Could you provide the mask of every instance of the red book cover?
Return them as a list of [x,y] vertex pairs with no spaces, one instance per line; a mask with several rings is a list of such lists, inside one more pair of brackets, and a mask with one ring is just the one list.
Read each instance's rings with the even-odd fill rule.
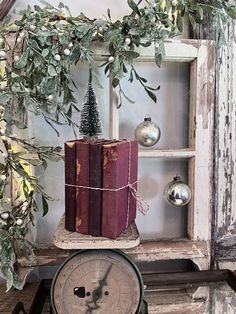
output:
[[[115,140],[109,140],[99,139],[93,142],[90,142],[89,159],[89,187],[102,188],[103,173],[102,168],[102,145],[107,143],[118,142]],[[95,236],[101,236],[102,211],[102,190],[98,190],[90,189],[89,192],[89,223],[88,234]]]
[[76,232],[86,234],[88,233],[89,215],[89,198],[90,190],[82,187],[89,187],[90,185],[89,178],[90,174],[89,163],[89,148],[90,144],[84,140],[77,140],[76,143],[76,185],[81,187],[76,187],[76,215],[75,224]]
[[76,205],[76,187],[74,186],[68,186],[71,185],[76,185],[76,170],[75,166],[76,162],[76,146],[75,141],[69,141],[64,144],[65,154],[65,228],[69,231],[73,232],[75,231],[75,227]]
[[[89,177],[89,187],[102,188],[102,154],[101,156],[102,148],[102,141],[95,142],[91,142],[89,146],[89,166],[90,170]],[[97,236],[101,236],[101,225],[102,203],[102,191],[98,190],[90,189],[89,194],[89,225],[88,232],[90,235]]]
[[130,183],[137,182],[137,170],[138,148],[137,141],[124,141],[126,140],[117,143],[107,144],[103,145],[102,155],[103,153],[103,188],[108,189],[114,189],[123,188],[117,191],[103,191],[102,202],[102,235],[111,238],[115,238],[123,232],[129,224],[133,222],[136,216],[136,201],[130,193],[129,187],[121,188],[128,185],[129,175],[130,177]]

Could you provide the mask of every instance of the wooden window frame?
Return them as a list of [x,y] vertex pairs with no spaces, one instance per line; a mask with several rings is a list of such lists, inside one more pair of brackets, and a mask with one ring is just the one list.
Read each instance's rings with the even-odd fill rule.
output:
[[[215,46],[214,41],[202,40],[168,40],[165,44],[165,49],[166,53],[164,61],[169,62],[189,63],[190,67],[190,89],[189,112],[189,147],[184,149],[166,150],[159,150],[155,149],[139,151],[139,158],[172,158],[188,160],[188,182],[192,193],[192,197],[188,207],[188,214],[187,239],[176,241],[186,248],[191,241],[192,245],[198,247],[202,254],[203,260],[199,256],[198,265],[200,269],[208,269],[210,265],[211,220],[212,216],[213,154],[213,125],[214,111],[215,89]],[[114,90],[110,83],[110,110],[109,117],[110,125],[109,132],[110,138],[119,138],[119,115],[114,98]],[[140,50],[140,56],[136,62],[147,62],[154,61],[154,46]],[[172,254],[173,246],[173,242],[170,240],[170,255]],[[183,254],[179,252],[183,259]],[[164,242],[168,246],[167,241]],[[168,260],[170,256],[166,256]]]
[[[190,90],[189,113],[189,147],[185,149],[165,150],[140,150],[139,154],[139,158],[172,158],[188,160],[188,169],[189,177],[188,182],[192,192],[192,198],[188,208],[188,236],[183,239],[172,239],[168,240],[156,239],[151,239],[143,241],[136,247],[123,249],[134,261],[139,262],[140,261],[147,262],[159,260],[192,260],[200,270],[206,270],[210,268],[211,250],[211,229],[212,207],[213,147],[213,127],[215,88],[215,45],[213,41],[199,40],[169,40],[165,42],[166,57],[164,61],[169,62],[186,62],[190,64]],[[30,262],[25,258],[20,258],[18,261],[20,265],[28,268],[27,272],[35,266],[46,265],[55,265],[61,263],[73,250],[60,249],[52,245],[47,245],[35,250],[35,257]],[[110,138],[119,138],[119,115],[114,96],[115,92],[112,86],[110,76],[109,99],[109,134]],[[154,47],[151,46],[140,51],[140,56],[136,62],[147,62],[154,61]],[[109,54],[105,47],[96,47],[96,56],[98,60],[104,60],[104,55]],[[92,248],[91,244],[88,243],[88,248]],[[115,243],[110,248],[116,248]]]

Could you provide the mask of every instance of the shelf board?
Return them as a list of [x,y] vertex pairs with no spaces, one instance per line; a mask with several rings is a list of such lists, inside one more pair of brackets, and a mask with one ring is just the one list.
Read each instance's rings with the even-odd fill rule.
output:
[[[195,150],[189,148],[186,148],[182,149],[170,149],[166,150],[152,149],[141,149],[138,154],[139,158],[175,158],[173,159],[182,158],[191,158],[195,157]],[[38,158],[36,154],[27,154],[23,157],[30,157],[31,159]],[[63,150],[58,154],[61,155],[63,158],[64,156],[64,150]]]
[[[199,41],[195,40],[187,40],[169,39],[164,42],[165,48],[165,53],[164,62],[190,62],[196,59],[198,55]],[[148,47],[140,47],[135,50],[141,55],[135,60],[138,62],[154,62],[155,60],[154,55],[155,57],[155,44],[153,43]],[[107,60],[107,59],[110,54],[108,45],[103,43],[96,42],[93,43],[92,49],[95,51],[95,60],[99,61],[103,61]]]
[[67,231],[64,226],[65,226],[65,214],[61,219],[57,229],[54,235],[54,245],[62,249],[67,249],[71,250],[78,249],[129,249],[139,245],[140,241],[139,234],[135,223],[133,223],[116,239],[111,239],[104,237],[95,237],[90,235],[80,234],[81,233]]
[[[159,260],[172,260],[187,259],[191,260],[202,259],[208,259],[210,252],[209,242],[205,241],[194,241],[186,239],[174,239],[172,240],[151,240],[141,241],[141,244],[133,248],[129,248],[122,250],[127,254],[136,262],[150,262]],[[32,267],[45,265],[49,265],[51,266],[60,264],[71,254],[76,250],[71,249],[67,249],[68,245],[65,243],[60,243],[62,238],[57,236],[57,246],[58,244],[64,248],[57,247],[51,244],[39,244],[37,249],[34,250],[34,256],[31,260],[24,257],[19,257],[18,262],[21,267]],[[90,237],[92,242],[97,240],[90,236],[88,236],[84,240],[82,247],[80,248],[91,249]],[[118,248],[118,244],[116,239],[116,245],[110,246],[112,240],[106,239],[105,242],[107,244],[106,248]],[[70,233],[72,238],[73,234],[74,233]],[[139,238],[135,240],[138,242]],[[99,241],[95,243],[98,245]]]
[[139,157],[142,158],[191,158],[195,157],[195,150],[187,148],[188,149],[183,149],[165,150],[161,150],[155,149],[157,150],[151,149],[147,150],[140,150],[138,154]]

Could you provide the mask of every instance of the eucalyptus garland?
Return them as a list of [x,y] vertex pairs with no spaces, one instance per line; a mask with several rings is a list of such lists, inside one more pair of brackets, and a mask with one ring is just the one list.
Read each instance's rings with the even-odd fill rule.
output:
[[[28,241],[26,237],[30,224],[34,224],[34,212],[38,210],[38,195],[42,201],[40,205],[43,209],[43,216],[48,212],[48,205],[47,201],[51,199],[40,184],[40,178],[29,173],[29,166],[39,167],[46,170],[48,160],[58,161],[61,157],[59,147],[41,147],[34,144],[33,139],[29,139],[19,136],[19,129],[27,129],[27,122],[23,118],[30,112],[43,117],[46,123],[50,125],[59,136],[58,127],[65,124],[71,125],[75,130],[77,125],[72,118],[72,112],[79,109],[73,92],[77,87],[70,74],[72,66],[80,61],[87,60],[95,73],[96,65],[92,48],[92,43],[99,40],[109,44],[106,62],[102,65],[107,76],[112,75],[112,84],[119,89],[120,100],[118,106],[121,105],[123,96],[130,100],[124,93],[121,86],[122,79],[126,76],[131,83],[136,79],[153,101],[157,101],[156,92],[161,86],[154,87],[149,85],[146,79],[135,69],[134,62],[140,55],[135,49],[140,46],[146,47],[155,42],[155,60],[159,68],[165,55],[164,40],[174,37],[183,31],[184,20],[188,18],[193,28],[198,24],[203,22],[205,16],[214,16],[219,32],[219,45],[224,42],[224,28],[230,18],[236,19],[236,8],[229,1],[215,0],[196,1],[192,0],[167,0],[139,1],[127,0],[131,12],[120,20],[113,21],[109,8],[103,18],[90,19],[83,14],[76,17],[72,16],[68,7],[62,3],[56,8],[43,1],[45,7],[35,6],[22,11],[19,19],[12,23],[7,17],[0,28],[0,58],[1,62],[0,83],[0,134],[1,142],[0,151],[1,155],[0,164],[0,271],[7,280],[7,290],[12,286],[22,288],[22,280],[17,273],[17,258],[21,255],[32,256],[34,245]],[[12,196],[9,187],[13,181],[17,183]]]

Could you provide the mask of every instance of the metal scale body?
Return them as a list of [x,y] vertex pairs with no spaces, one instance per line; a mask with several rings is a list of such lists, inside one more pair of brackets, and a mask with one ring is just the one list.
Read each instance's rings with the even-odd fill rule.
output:
[[143,299],[143,283],[141,275],[137,267],[128,256],[119,250],[102,249],[100,250],[93,249],[79,251],[69,257],[59,268],[53,280],[51,292],[51,301],[54,314],[142,314],[148,313]]

